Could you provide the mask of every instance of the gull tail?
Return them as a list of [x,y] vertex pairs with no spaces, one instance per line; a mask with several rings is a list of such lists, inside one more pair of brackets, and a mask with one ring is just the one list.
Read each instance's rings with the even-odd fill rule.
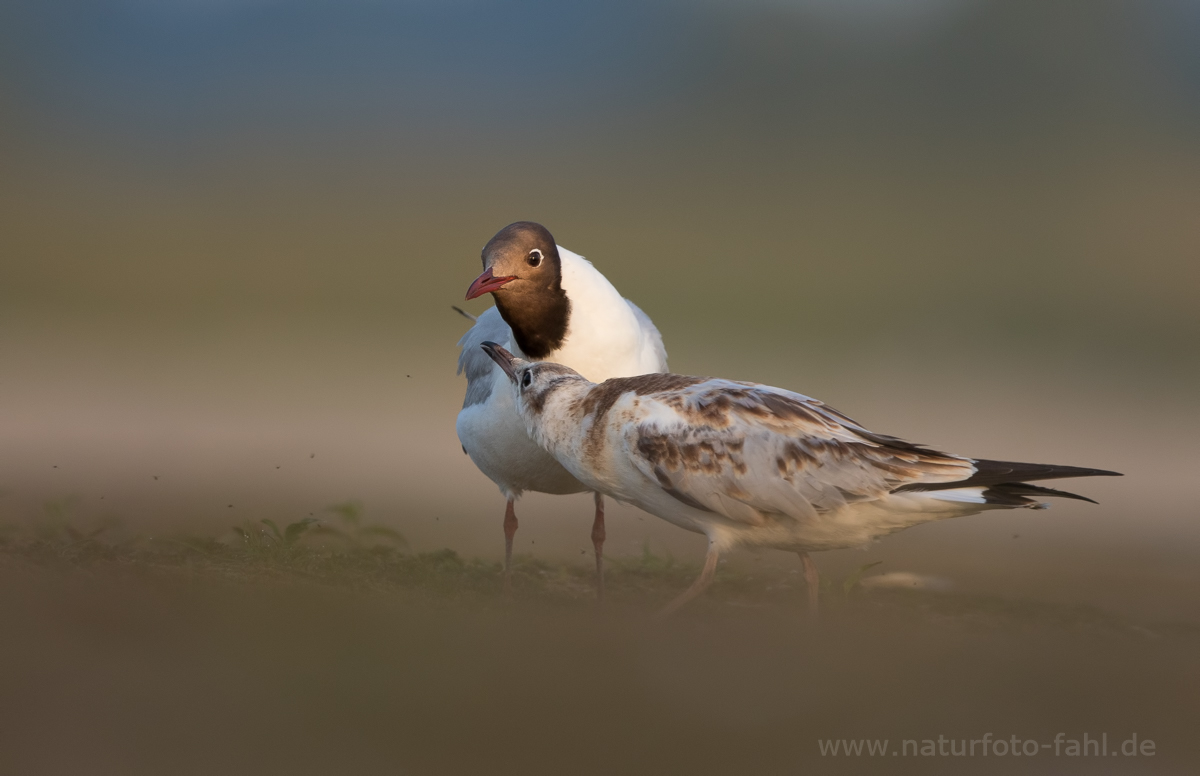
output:
[[1096,476],[1124,476],[1120,473],[1106,470],[1067,466],[984,460],[975,460],[976,472],[969,478],[953,482],[935,483],[917,483],[901,486],[897,491],[929,491],[960,490],[966,488],[976,489],[983,503],[1005,506],[1038,508],[1039,502],[1034,497],[1059,497],[1098,503],[1091,499],[1077,494],[1041,486],[1028,484],[1032,481],[1066,478]]

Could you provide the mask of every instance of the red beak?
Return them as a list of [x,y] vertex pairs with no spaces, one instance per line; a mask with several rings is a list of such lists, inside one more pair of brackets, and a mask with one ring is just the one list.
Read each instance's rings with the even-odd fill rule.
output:
[[467,300],[474,299],[484,294],[496,291],[517,278],[516,276],[502,276],[498,277],[494,276],[491,268],[487,268],[470,286],[466,295]]

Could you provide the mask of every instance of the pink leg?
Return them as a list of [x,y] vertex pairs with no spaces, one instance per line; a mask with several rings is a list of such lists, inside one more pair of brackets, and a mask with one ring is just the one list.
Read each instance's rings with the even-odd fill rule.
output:
[[671,602],[658,613],[657,617],[662,620],[671,615],[680,608],[703,592],[713,581],[719,554],[714,542],[710,540],[703,569],[700,575],[688,589]]
[[503,526],[506,543],[504,570],[504,589],[506,594],[511,594],[511,562],[514,537],[518,527],[518,523],[514,507],[514,500],[510,498],[507,502]]
[[819,575],[817,567],[807,552],[797,552],[802,562],[807,589],[808,603],[810,614],[814,619],[818,615],[819,605]]
[[604,504],[602,495],[597,491],[594,495],[595,507],[595,515],[591,535],[592,542],[594,547],[596,567],[596,579],[597,601],[604,601],[604,578],[602,549],[606,536],[604,518]]

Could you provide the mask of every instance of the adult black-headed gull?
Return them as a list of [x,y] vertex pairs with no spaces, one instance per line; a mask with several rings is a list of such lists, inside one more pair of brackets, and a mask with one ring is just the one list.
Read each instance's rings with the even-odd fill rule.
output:
[[663,611],[669,614],[710,585],[720,551],[737,546],[764,546],[798,552],[805,570],[810,608],[817,610],[818,574],[808,552],[853,547],[916,524],[998,508],[1043,508],[1037,497],[1088,498],[1028,483],[1036,480],[1118,474],[1098,469],[968,459],[869,431],[821,402],[793,392],[759,384],[671,374],[646,375],[592,383],[564,365],[524,361],[494,343],[480,343],[511,380],[510,392],[532,438],[588,487],[708,537],[708,551],[702,573],[695,583]]
[[[505,515],[505,582],[508,586],[514,533],[518,526],[513,502],[525,491],[565,494],[590,490],[529,438],[523,421],[517,413],[505,374],[478,348],[483,341],[501,342],[514,352],[535,360],[561,363],[594,380],[667,371],[666,354],[660,334],[647,315],[619,293],[585,258],[557,245],[547,228],[533,222],[518,222],[501,229],[482,250],[484,272],[469,286],[467,300],[491,292],[497,304],[479,316],[474,326],[460,340],[459,372],[467,374],[467,393],[455,427],[464,450],[480,470],[498,486],[507,499]],[[603,595],[602,546],[605,538],[603,496],[596,492],[592,539],[596,560],[598,595]]]

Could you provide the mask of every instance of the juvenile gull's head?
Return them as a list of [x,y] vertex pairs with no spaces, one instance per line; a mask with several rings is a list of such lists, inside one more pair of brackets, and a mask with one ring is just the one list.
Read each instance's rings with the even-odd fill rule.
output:
[[580,382],[587,383],[585,379],[572,369],[557,363],[540,361],[530,362],[516,357],[506,349],[493,342],[483,342],[481,347],[500,367],[508,377],[517,393],[519,405],[535,414],[540,414],[544,408],[546,400],[551,393],[569,383]]

